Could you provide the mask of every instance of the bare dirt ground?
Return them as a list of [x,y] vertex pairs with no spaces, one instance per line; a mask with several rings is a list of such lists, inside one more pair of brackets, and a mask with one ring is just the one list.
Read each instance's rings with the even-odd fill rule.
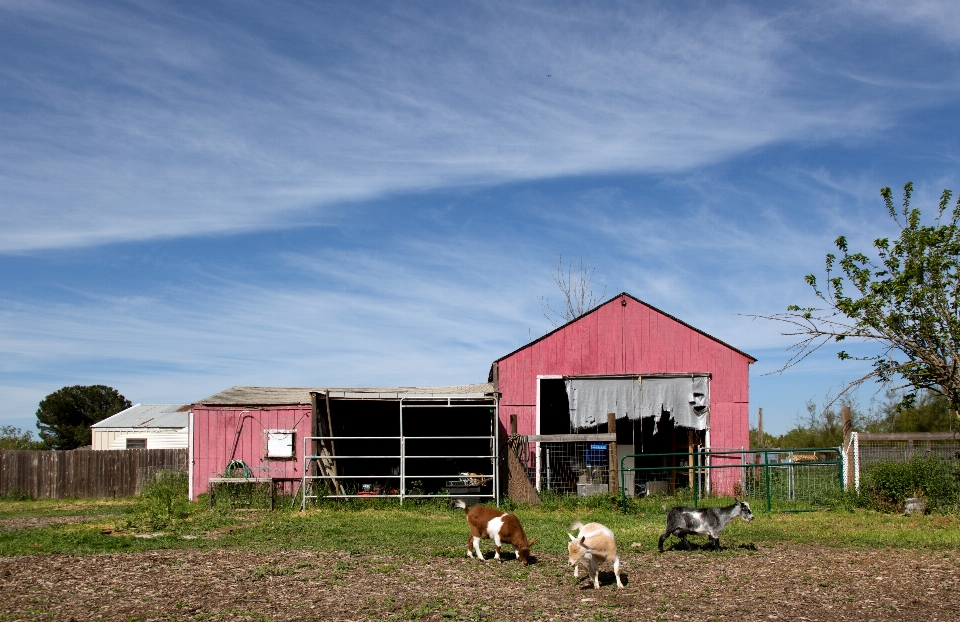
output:
[[100,520],[105,516],[101,515],[99,516],[69,516],[47,517],[28,517],[0,520],[0,531],[5,531],[25,529],[42,527],[57,524],[71,523],[72,524],[96,520]]
[[662,554],[621,546],[623,589],[618,591],[609,568],[601,574],[601,589],[595,591],[583,575],[576,583],[563,555],[541,553],[527,570],[510,558],[501,564],[468,559],[354,555],[298,550],[275,552],[173,550],[126,554],[0,558],[0,620],[375,620],[404,619],[441,620],[622,620],[960,620],[960,585],[957,553],[903,550],[860,550],[788,546],[729,549],[722,553],[672,550]]

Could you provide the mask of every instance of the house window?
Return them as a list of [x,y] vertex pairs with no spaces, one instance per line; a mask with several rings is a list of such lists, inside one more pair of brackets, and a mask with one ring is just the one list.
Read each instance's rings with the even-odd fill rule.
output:
[[147,439],[143,438],[138,439],[134,438],[126,438],[126,449],[147,449]]
[[265,435],[266,457],[274,459],[291,459],[295,457],[294,444],[294,430],[265,430]]

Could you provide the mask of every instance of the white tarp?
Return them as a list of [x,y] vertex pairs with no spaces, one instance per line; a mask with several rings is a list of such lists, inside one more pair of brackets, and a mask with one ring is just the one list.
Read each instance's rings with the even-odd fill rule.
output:
[[705,375],[694,376],[676,377],[585,378],[566,379],[565,383],[570,407],[570,421],[574,429],[589,428],[606,422],[607,413],[616,413],[617,418],[638,419],[652,417],[657,423],[665,413],[674,421],[674,425],[702,431],[707,428],[709,405],[709,382]]

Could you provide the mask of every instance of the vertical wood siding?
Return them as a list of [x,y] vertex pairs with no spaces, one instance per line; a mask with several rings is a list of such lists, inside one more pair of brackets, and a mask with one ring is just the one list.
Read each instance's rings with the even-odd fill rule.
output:
[[66,451],[0,451],[0,495],[24,495],[34,498],[97,498],[133,496],[158,471],[186,472],[188,459],[186,449],[159,449],[155,450],[125,450],[103,451],[82,450]]
[[[233,460],[242,460],[252,471],[254,477],[301,477],[303,461],[303,438],[311,434],[311,408],[307,406],[278,406],[263,408],[220,407],[194,406],[194,461],[193,468],[194,498],[207,491],[209,478],[223,475],[228,464]],[[266,459],[264,431],[268,429],[295,430],[294,445],[294,459]]]
[[536,387],[538,375],[653,374],[711,372],[711,444],[717,447],[749,447],[749,366],[751,359],[739,352],[630,297],[618,297],[576,321],[512,354],[498,362],[501,424],[508,430],[510,414],[518,414],[518,431],[522,434],[534,434],[536,423]]

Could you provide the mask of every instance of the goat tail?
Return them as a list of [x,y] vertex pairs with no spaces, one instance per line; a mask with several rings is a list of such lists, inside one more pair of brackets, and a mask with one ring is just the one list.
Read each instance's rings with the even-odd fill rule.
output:
[[467,510],[467,504],[461,499],[456,499],[453,503],[453,507],[456,508],[460,509]]
[[582,530],[584,526],[580,521],[576,521],[571,525],[569,529],[572,531],[577,531]]

